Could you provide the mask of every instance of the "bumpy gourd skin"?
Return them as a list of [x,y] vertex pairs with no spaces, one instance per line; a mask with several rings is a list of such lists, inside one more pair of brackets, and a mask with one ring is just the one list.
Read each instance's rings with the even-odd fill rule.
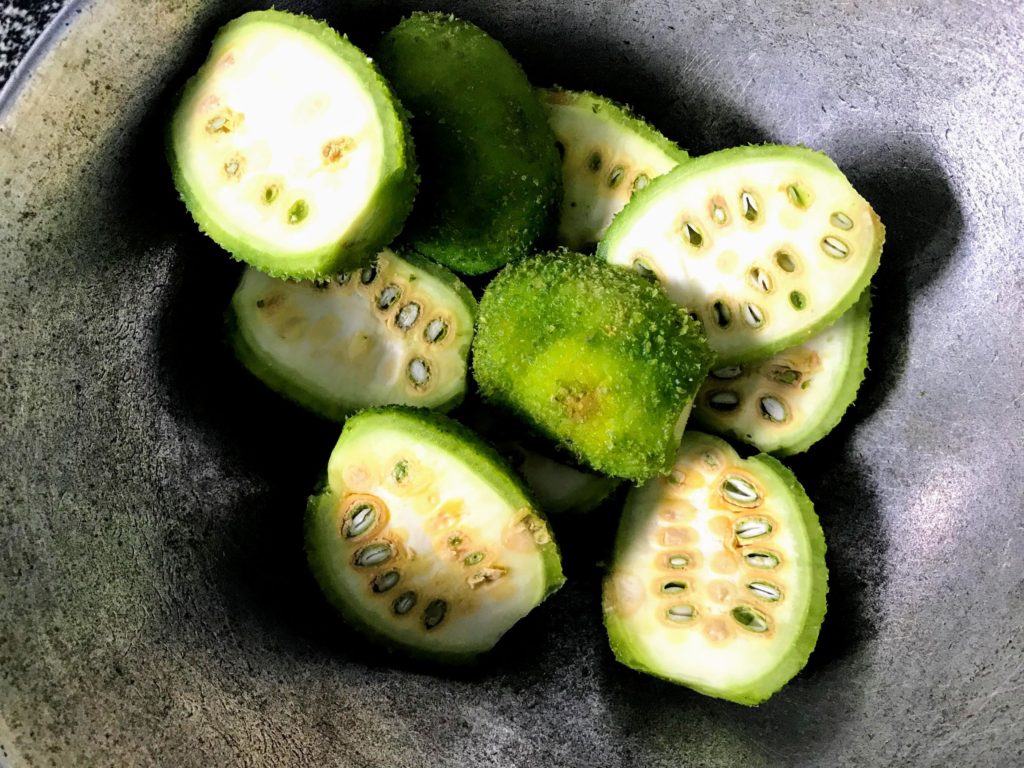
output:
[[[426,410],[395,406],[365,410],[348,420],[331,456],[323,489],[308,501],[305,538],[309,565],[326,598],[348,622],[382,646],[433,662],[464,664],[489,650],[508,628],[564,584],[559,552],[546,521],[519,480],[496,452],[460,423]],[[362,506],[370,515],[353,515]]]
[[[417,186],[416,161],[406,114],[382,76],[366,55],[325,23],[300,15],[274,10],[248,12],[225,25],[215,37],[207,61],[185,85],[166,135],[166,151],[176,188],[198,227],[234,257],[274,276],[302,279],[322,278],[364,263],[398,234],[411,209]],[[333,109],[330,94],[319,93],[317,77],[295,78],[293,88],[282,89],[279,83],[245,83],[245,97],[269,116],[254,122],[238,105],[239,92],[221,92],[213,85],[227,67],[242,67],[235,57],[265,66],[269,56],[278,55],[286,67],[289,53],[275,52],[271,43],[276,38],[344,69],[346,78],[360,88],[374,128],[359,137],[337,136],[335,122],[312,108],[318,98]],[[378,159],[365,189],[349,183],[343,190],[315,191],[327,173],[344,174],[353,152],[375,152]],[[327,235],[310,241],[304,233],[312,224],[338,219],[338,196],[356,198],[343,231],[326,225]],[[215,184],[192,163],[200,151],[219,148],[224,174]],[[293,148],[298,127],[309,145],[283,166],[268,148],[272,146]],[[237,200],[229,213],[218,186],[246,190],[248,199],[242,208]],[[307,93],[306,105],[275,103],[265,110],[267,100],[294,101]],[[351,114],[356,107],[347,103],[341,111]],[[206,124],[197,139],[196,123]],[[239,144],[233,134],[246,134]]]
[[474,374],[484,398],[515,413],[540,433],[574,453],[582,463],[604,474],[639,481],[669,471],[695,393],[707,372],[711,356],[698,325],[668,299],[661,290],[638,275],[586,256],[565,251],[531,257],[510,265],[490,284],[481,300],[473,364]]
[[442,13],[417,13],[398,24],[383,39],[378,62],[407,108],[413,113],[412,125],[422,170],[423,188],[406,232],[410,243],[419,251],[458,272],[480,274],[494,270],[514,258],[525,256],[539,237],[552,225],[560,184],[560,163],[555,141],[537,97],[518,64],[499,43],[474,25]]

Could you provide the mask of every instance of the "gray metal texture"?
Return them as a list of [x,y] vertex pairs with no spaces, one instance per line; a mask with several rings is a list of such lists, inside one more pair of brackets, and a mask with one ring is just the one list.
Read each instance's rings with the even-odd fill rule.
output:
[[[238,268],[197,232],[173,194],[160,135],[172,94],[200,60],[216,27],[244,8],[240,2],[102,0],[66,13],[2,102],[0,133],[0,761],[16,766],[666,766],[1007,766],[1024,764],[1024,420],[1023,15],[1017,2],[798,2],[451,0],[444,6],[502,38],[537,83],[589,88],[633,104],[669,135],[696,152],[756,141],[802,142],[829,152],[881,214],[890,232],[877,280],[870,374],[858,402],[839,428],[808,455],[789,461],[816,501],[829,544],[830,610],[809,668],[771,701],[753,710],[709,699],[621,668],[609,656],[600,622],[597,584],[607,525],[600,517],[562,531],[573,583],[514,630],[485,666],[457,673],[417,668],[378,654],[330,614],[306,573],[301,546],[301,512],[337,432],[266,393],[240,369],[222,343],[220,321]],[[417,3],[302,3],[372,50],[380,31]]]

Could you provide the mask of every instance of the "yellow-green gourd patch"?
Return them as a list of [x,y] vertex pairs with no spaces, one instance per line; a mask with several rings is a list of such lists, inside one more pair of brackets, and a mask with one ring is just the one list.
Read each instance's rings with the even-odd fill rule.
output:
[[215,38],[207,60],[185,86],[168,130],[167,151],[177,189],[199,227],[232,255],[272,275],[314,279],[362,264],[397,234],[411,208],[416,184],[413,150],[401,106],[370,60],[357,48],[325,24],[303,16],[270,10],[247,13],[224,26]]
[[608,475],[639,481],[669,470],[695,394],[707,372],[711,358],[699,326],[669,300],[662,290],[637,274],[570,251],[537,255],[511,264],[490,283],[481,301],[474,347],[473,372],[485,399],[514,413],[541,434],[574,454],[583,464]]
[[705,694],[744,704],[756,704],[770,697],[804,667],[815,645],[826,609],[827,575],[824,538],[812,505],[795,477],[781,463],[764,453],[743,461],[724,440],[690,431],[684,437],[672,472],[630,492],[617,534],[611,567],[605,580],[603,606],[610,644],[618,660],[629,667],[687,686]]

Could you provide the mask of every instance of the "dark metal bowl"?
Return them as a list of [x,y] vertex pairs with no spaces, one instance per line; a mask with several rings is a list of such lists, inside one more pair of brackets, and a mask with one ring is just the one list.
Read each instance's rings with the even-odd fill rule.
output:
[[[221,343],[221,313],[238,269],[198,233],[175,198],[162,153],[162,127],[173,92],[201,59],[215,28],[247,5],[239,2],[106,0],[72,5],[35,51],[0,106],[0,764],[42,766],[744,766],[1012,766],[1024,763],[1020,713],[1024,698],[1024,166],[1024,14],[1013,3],[799,2],[452,0],[443,5],[502,38],[537,83],[592,89],[631,103],[679,143],[699,153],[747,141],[803,142],[831,153],[882,216],[890,233],[877,279],[870,375],[855,407],[836,432],[792,465],[817,503],[830,548],[830,610],[812,663],[785,691],[755,710],[712,700],[618,667],[606,647],[597,599],[602,537],[579,526],[565,532],[573,583],[510,633],[486,666],[456,675],[383,658],[330,614],[306,573],[301,546],[301,510],[337,432],[275,398],[244,374]],[[371,51],[378,33],[416,3],[291,3],[329,20]]]

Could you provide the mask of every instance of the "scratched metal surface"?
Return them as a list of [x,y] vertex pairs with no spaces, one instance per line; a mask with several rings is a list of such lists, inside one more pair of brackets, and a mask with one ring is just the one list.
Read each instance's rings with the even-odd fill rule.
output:
[[[40,766],[710,766],[1006,766],[1024,763],[1019,713],[1024,699],[1024,289],[1021,95],[1024,91],[1024,18],[1014,2],[737,3],[598,0],[447,3],[502,38],[537,82],[595,89],[631,103],[682,144],[698,152],[749,141],[804,142],[830,152],[884,217],[890,234],[878,279],[869,380],[845,423],[810,455],[791,462],[818,504],[830,549],[830,611],[809,668],[771,702],[752,710],[714,701],[619,668],[604,647],[596,591],[600,537],[565,531],[565,549],[578,548],[572,584],[515,630],[486,667],[450,677],[380,658],[329,615],[304,572],[300,547],[301,508],[334,436],[333,431],[274,399],[243,375],[220,344],[218,324],[236,269],[197,233],[174,198],[161,153],[160,130],[169,96],[203,51],[215,27],[243,6],[233,2],[106,0],[85,6],[39,56],[0,115],[0,764]],[[307,3],[367,47],[405,4]]]

